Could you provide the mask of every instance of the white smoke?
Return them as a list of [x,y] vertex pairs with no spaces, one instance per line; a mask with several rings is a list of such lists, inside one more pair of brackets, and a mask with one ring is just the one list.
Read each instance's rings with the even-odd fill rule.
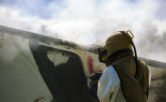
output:
[[[55,1],[52,1],[45,6],[40,8],[46,8],[42,10],[47,14],[44,15],[51,15],[47,18],[42,18],[38,16],[30,14],[25,10],[19,9],[19,5],[22,5],[20,0],[18,0],[18,7],[16,9],[4,6],[0,6],[0,24],[3,25],[16,28],[39,33],[54,37],[58,37],[62,39],[71,41],[82,44],[87,45],[99,42],[104,42],[105,40],[112,32],[120,30],[126,30],[130,29],[134,33],[136,46],[138,46],[138,55],[141,56],[155,59],[164,61],[166,53],[164,51],[166,47],[158,42],[151,41],[151,35],[156,35],[154,39],[156,40],[165,36],[166,28],[166,16],[165,12],[166,2],[163,0],[101,0],[103,1],[97,0],[65,0],[61,5],[57,5]],[[29,6],[32,3],[32,10],[39,6],[43,6],[43,0],[35,0],[35,2],[29,2]],[[160,53],[162,57],[156,57]],[[40,2],[38,6],[37,2]],[[166,39],[162,39],[163,41]],[[159,52],[163,52],[162,54]],[[160,46],[157,45],[160,44]]]

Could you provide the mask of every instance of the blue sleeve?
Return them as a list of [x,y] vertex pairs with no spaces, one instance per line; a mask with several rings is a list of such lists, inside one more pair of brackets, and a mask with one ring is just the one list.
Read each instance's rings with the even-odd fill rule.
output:
[[98,83],[98,92],[97,92],[99,100],[101,101],[99,102],[114,102],[118,93],[118,92],[120,88],[120,80],[118,75],[116,71],[113,67],[114,66],[109,66],[111,67],[106,68],[103,73]]

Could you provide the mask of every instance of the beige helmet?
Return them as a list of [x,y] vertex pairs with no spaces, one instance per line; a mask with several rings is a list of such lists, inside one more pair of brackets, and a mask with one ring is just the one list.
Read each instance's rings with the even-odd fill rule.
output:
[[131,49],[132,51],[132,40],[134,36],[133,35],[131,31],[129,30],[127,31],[119,31],[115,32],[112,34],[111,35],[106,41],[105,46],[103,48],[99,48],[98,53],[99,51],[99,60],[102,62],[106,62],[107,58],[112,55],[118,51],[125,49]]

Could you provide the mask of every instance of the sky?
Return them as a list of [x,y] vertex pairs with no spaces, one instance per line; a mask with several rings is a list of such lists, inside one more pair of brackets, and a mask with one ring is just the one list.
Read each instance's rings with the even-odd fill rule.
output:
[[110,36],[113,32],[121,30],[130,30],[135,34],[134,40],[138,51],[138,55],[141,56],[159,60],[164,62],[166,58],[162,56],[166,55],[165,51],[166,47],[165,41],[166,37],[166,0],[0,0],[0,25],[16,28],[24,30],[38,33],[46,35],[53,37],[59,38],[77,43],[85,45],[98,44],[102,44],[105,42],[106,38]]

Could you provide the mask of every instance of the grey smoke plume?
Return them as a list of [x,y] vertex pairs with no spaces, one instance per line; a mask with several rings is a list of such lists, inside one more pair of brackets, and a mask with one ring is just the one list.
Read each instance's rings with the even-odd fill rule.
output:
[[[54,37],[57,37],[62,39],[67,40],[86,45],[92,44],[100,42],[100,43],[104,43],[105,40],[112,32],[120,30],[127,30],[129,29],[134,32],[135,38],[134,40],[137,47],[138,45],[138,55],[141,56],[155,59],[159,60],[164,61],[166,53],[164,51],[166,47],[164,42],[166,38],[165,39],[166,25],[166,16],[165,12],[166,8],[166,0],[101,0],[103,1],[95,0],[65,0],[58,6],[55,1],[52,1],[48,4],[44,6],[43,0],[35,0],[30,7],[30,10],[38,10],[35,5],[43,6],[39,8],[44,8],[42,15],[51,15],[47,18],[43,18],[32,13],[31,15],[27,12],[27,8],[21,7],[23,9],[19,9],[19,6],[10,8],[5,6],[0,5],[0,24],[3,25],[16,28],[39,33]],[[24,4],[20,0],[16,0],[19,5]],[[29,6],[31,4],[26,0]],[[40,1],[39,5],[36,3]],[[4,3],[2,0],[0,3]]]

